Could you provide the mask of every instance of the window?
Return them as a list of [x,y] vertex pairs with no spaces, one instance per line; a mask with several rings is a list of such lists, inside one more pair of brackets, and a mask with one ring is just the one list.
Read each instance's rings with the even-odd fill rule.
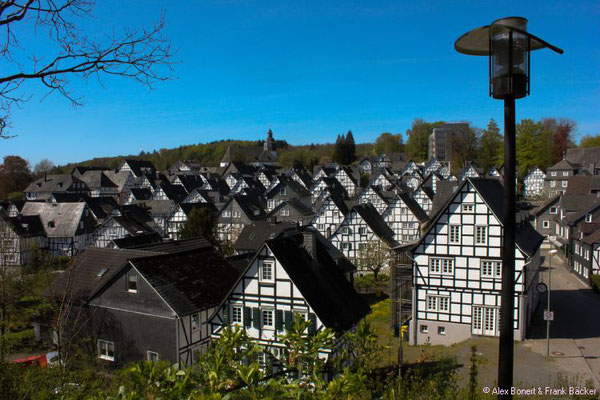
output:
[[550,214],[557,214],[558,208],[555,206],[551,207],[550,208]]
[[233,218],[240,218],[241,216],[241,212],[238,210],[236,210],[232,212]]
[[554,181],[550,181],[550,187],[554,188],[556,185],[556,181],[552,180]]
[[428,326],[426,325],[420,325],[420,333],[428,333]]
[[159,354],[156,352],[151,351],[147,351],[147,360],[154,362],[158,361],[159,359]]
[[271,262],[267,262],[263,261],[261,265],[260,272],[260,279],[261,281],[265,281],[272,282],[273,280],[273,265]]
[[549,174],[552,176],[556,176],[557,175],[556,171],[553,171]]
[[268,200],[268,208],[272,209],[272,208],[276,207],[274,205],[274,200]]
[[199,325],[199,314],[193,314],[192,317],[192,328],[193,330],[198,329]]
[[487,227],[485,226],[476,226],[476,244],[486,244],[487,240]]
[[563,176],[568,176],[569,174],[569,172],[567,171],[563,171]]
[[362,243],[362,242],[358,244],[358,249],[361,250],[365,250],[367,248],[367,244],[366,243]]
[[481,273],[482,277],[487,278],[500,278],[501,276],[502,265],[501,261],[495,260],[481,260]]
[[438,335],[445,335],[446,333],[446,331],[445,326],[438,326]]
[[545,228],[549,228],[550,226],[550,222],[548,220],[544,220],[543,222],[542,220],[542,227]]
[[568,183],[569,182],[565,180],[563,181],[562,182],[562,187],[565,188],[567,187]]
[[243,311],[241,306],[233,306],[232,309],[232,322],[236,324],[242,324],[243,322]]
[[359,234],[362,235],[366,235],[367,233],[367,231],[365,227],[359,227]]
[[462,211],[465,212],[473,212],[474,210],[474,204],[467,203],[462,205]]
[[352,250],[352,244],[348,242],[342,242],[341,245],[342,250]]
[[99,338],[98,343],[98,357],[105,360],[114,361],[115,357],[114,356],[114,342],[107,341],[105,340],[100,340]]
[[460,241],[460,225],[450,225],[449,228],[449,243],[459,243]]
[[280,187],[280,195],[285,196],[287,194],[287,190],[286,187],[282,187],[281,189]]
[[231,217],[231,211],[227,210],[225,211],[223,211],[223,217],[227,218]]
[[432,295],[428,295],[426,298],[426,305],[428,311],[449,311],[449,297],[444,296]]
[[591,223],[592,221],[592,214],[588,213],[589,214],[586,214],[585,218],[585,222],[587,223]]
[[127,291],[132,293],[136,293],[137,291],[137,275],[133,273],[129,273],[128,275],[127,273]]
[[442,258],[432,257],[430,258],[429,271],[430,273],[445,274],[452,274],[454,265],[454,259],[446,258]]
[[344,227],[342,230],[342,234],[344,235],[348,235],[352,232],[351,231],[349,227]]
[[280,215],[283,216],[289,216],[290,214],[290,210],[286,208],[280,210]]
[[272,310],[262,310],[262,326],[265,327],[271,327],[271,329],[274,325],[273,316],[274,311]]

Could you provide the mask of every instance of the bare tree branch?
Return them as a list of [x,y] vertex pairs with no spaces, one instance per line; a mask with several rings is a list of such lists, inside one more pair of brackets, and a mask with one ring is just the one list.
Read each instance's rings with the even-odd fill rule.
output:
[[[90,14],[94,5],[93,0],[10,0],[0,2],[0,60],[16,68],[14,72],[0,77],[0,137],[5,138],[9,137],[6,131],[11,108],[26,101],[30,98],[22,93],[22,84],[29,81],[38,81],[48,89],[47,95],[57,92],[70,101],[73,106],[82,106],[82,99],[70,90],[70,82],[72,78],[87,79],[92,76],[100,79],[101,75],[119,76],[132,79],[152,89],[156,83],[169,79],[172,69],[172,53],[170,41],[164,36],[165,23],[163,14],[151,28],[138,30],[126,29],[120,34],[113,34],[101,39],[90,39],[78,30],[75,21]],[[12,28],[15,23],[26,23],[30,21],[39,27],[47,29],[51,40],[59,45],[58,54],[47,63],[33,55],[31,65],[25,68],[13,57],[13,53],[18,47],[18,40]]]

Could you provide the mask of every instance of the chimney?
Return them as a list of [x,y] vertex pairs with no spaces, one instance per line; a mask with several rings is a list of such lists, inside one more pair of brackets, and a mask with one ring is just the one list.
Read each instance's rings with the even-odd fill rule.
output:
[[317,239],[315,233],[311,231],[307,230],[306,230],[302,233],[303,235],[303,246],[311,257],[315,260],[316,260],[316,245]]

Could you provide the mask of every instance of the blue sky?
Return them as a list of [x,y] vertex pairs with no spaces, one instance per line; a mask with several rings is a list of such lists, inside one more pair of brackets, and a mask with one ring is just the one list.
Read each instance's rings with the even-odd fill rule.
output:
[[[596,1],[505,1],[501,2],[479,1],[466,2],[350,1],[199,1],[179,2],[99,0],[94,19],[82,25],[89,33],[100,34],[125,26],[149,25],[164,10],[168,25],[167,33],[177,51],[173,80],[160,84],[153,91],[127,80],[108,78],[101,85],[94,80],[73,84],[75,92],[84,96],[85,106],[75,109],[56,93],[42,100],[43,90],[33,83],[25,87],[34,97],[21,108],[12,111],[13,132],[19,137],[0,142],[0,156],[16,154],[26,158],[33,164],[46,157],[58,164],[102,156],[112,156],[229,138],[256,140],[264,138],[270,127],[277,138],[294,144],[332,142],[337,134],[352,130],[358,143],[373,141],[380,132],[404,133],[416,116],[426,120],[467,121],[484,128],[491,116],[502,122],[502,103],[487,96],[487,58],[465,56],[454,51],[453,43],[462,33],[505,16],[519,15],[529,18],[529,31],[566,50],[563,56],[544,49],[533,53],[531,96],[517,101],[517,118],[567,117],[577,122],[577,136],[600,133],[600,45],[600,4]],[[41,42],[32,32],[24,32],[20,45],[28,50]],[[6,66],[0,68],[0,75],[10,72]]]

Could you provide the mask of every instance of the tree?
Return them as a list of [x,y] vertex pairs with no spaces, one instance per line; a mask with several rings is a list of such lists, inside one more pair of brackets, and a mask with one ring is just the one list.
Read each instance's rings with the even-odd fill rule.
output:
[[[79,25],[93,12],[94,0],[9,0],[0,2],[0,26],[2,30],[0,37],[0,58],[4,74],[0,75],[0,138],[12,137],[7,133],[11,108],[31,98],[23,89],[24,82],[36,81],[42,84],[50,93],[57,92],[68,100],[74,106],[82,105],[82,100],[71,89],[70,83],[73,78],[86,79],[92,77],[100,79],[104,76],[114,75],[129,78],[151,88],[156,82],[168,79],[162,70],[165,65],[170,70],[171,56],[170,42],[162,35],[165,25],[163,16],[150,28],[137,30],[125,28],[121,34],[115,32],[100,39],[86,36]],[[30,29],[49,54],[45,59],[39,54],[31,54],[23,47],[19,36],[29,32],[25,29]],[[29,59],[29,66],[22,61]]]
[[34,179],[35,179],[42,177],[45,173],[48,173],[54,169],[55,167],[54,163],[50,160],[46,158],[40,160],[35,166],[33,171],[33,175]]
[[486,129],[483,130],[481,138],[480,147],[478,154],[478,165],[483,168],[486,172],[494,166],[500,166],[503,162],[503,157],[504,153],[503,148],[503,139],[497,124],[493,118],[489,122]]
[[334,161],[342,165],[348,165],[356,160],[356,146],[351,130],[345,135],[338,135],[335,146],[333,154],[333,161]]
[[356,160],[356,146],[354,138],[352,132],[351,133],[350,129],[346,135],[345,142],[345,164],[348,165],[352,163]]
[[453,133],[451,137],[450,144],[453,150],[453,167],[459,169],[466,166],[469,161],[473,161],[477,156],[479,148],[480,135],[478,130],[473,128],[469,125],[459,125]]
[[383,153],[390,155],[393,153],[398,153],[403,151],[404,147],[403,141],[402,134],[399,133],[394,135],[390,133],[381,133],[377,138],[375,142],[375,153],[379,155]]
[[585,148],[594,147],[600,147],[600,134],[594,136],[590,135],[586,135],[581,138],[579,145],[579,147]]
[[523,179],[526,174],[535,166],[545,169],[554,164],[553,132],[540,122],[535,122],[530,119],[523,119],[516,127],[516,156],[518,167],[518,178]]
[[379,239],[375,239],[367,243],[363,243],[359,248],[358,255],[356,262],[358,269],[372,271],[375,281],[377,281],[379,272],[385,268],[388,268],[392,259],[392,251],[386,243]]
[[567,149],[575,146],[572,140],[571,135],[574,130],[576,125],[574,121],[564,118],[560,118],[558,121],[554,118],[546,118],[541,120],[541,122],[545,128],[552,132],[553,138],[553,157],[552,164],[554,164],[562,159],[565,154]]
[[419,118],[415,118],[410,129],[406,131],[407,142],[405,148],[408,157],[416,161],[425,161],[428,157],[428,149],[429,137],[435,127],[443,125],[441,121],[433,123],[429,123]]
[[23,191],[32,180],[30,167],[28,161],[18,156],[10,155],[4,157],[3,163],[0,167],[0,198],[5,198],[11,193]]
[[217,235],[217,217],[215,212],[207,208],[194,208],[189,213],[186,221],[179,232],[179,239],[185,239],[192,238],[201,236],[212,242],[215,242]]

